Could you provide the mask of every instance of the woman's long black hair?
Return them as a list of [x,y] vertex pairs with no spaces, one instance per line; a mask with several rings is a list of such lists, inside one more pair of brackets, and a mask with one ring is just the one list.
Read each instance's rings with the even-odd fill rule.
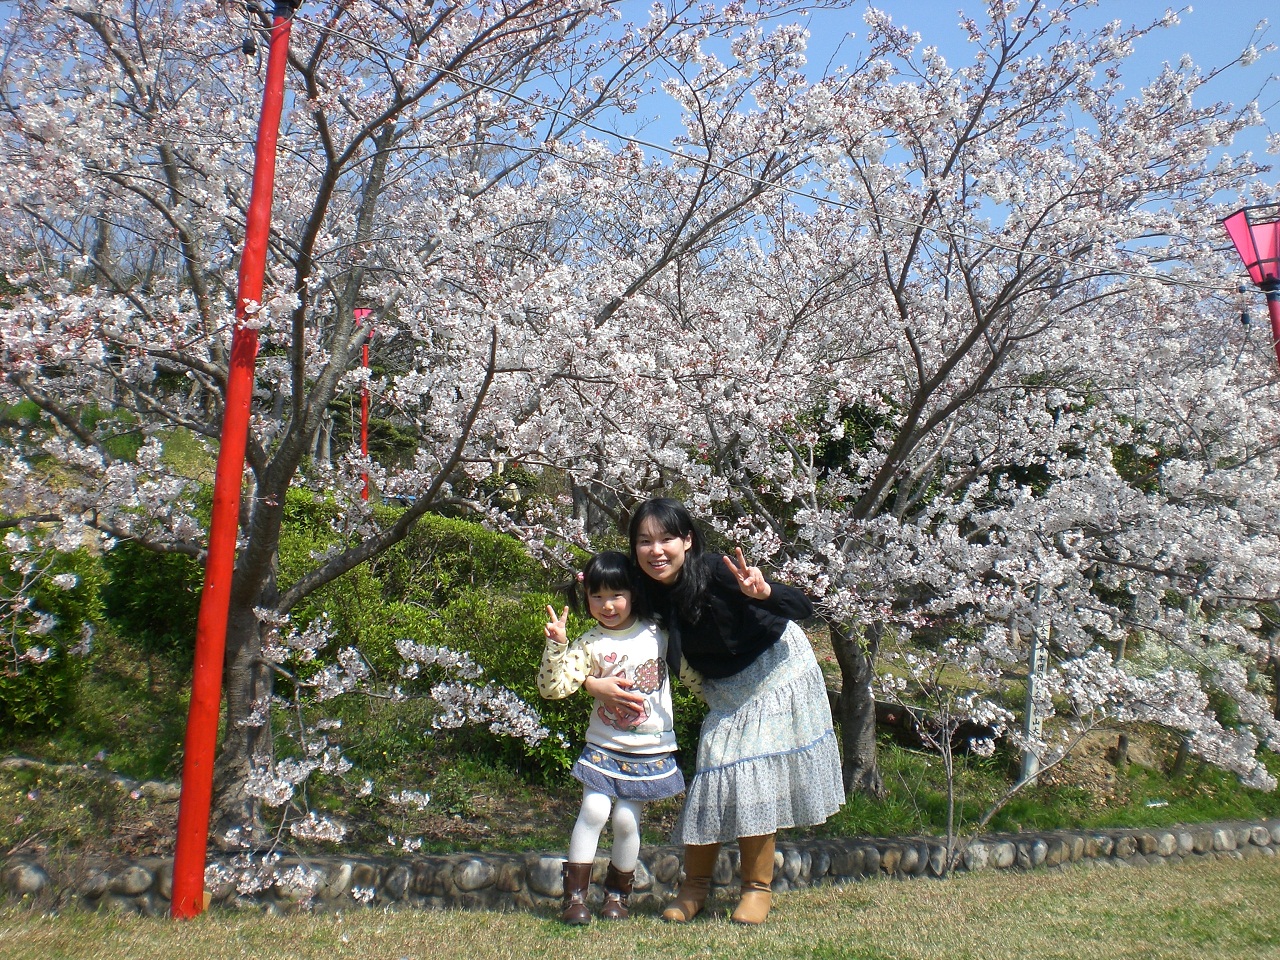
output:
[[646,605],[654,610],[660,621],[664,620],[664,604],[653,600],[656,591],[661,586],[645,574],[638,561],[636,548],[642,525],[649,521],[666,534],[691,540],[683,564],[674,583],[669,588],[669,596],[680,619],[691,624],[699,620],[703,610],[703,602],[710,579],[707,566],[701,559],[704,553],[704,539],[694,519],[683,503],[671,498],[653,498],[642,503],[633,514],[629,526],[632,561],[639,574],[638,578],[649,601]]

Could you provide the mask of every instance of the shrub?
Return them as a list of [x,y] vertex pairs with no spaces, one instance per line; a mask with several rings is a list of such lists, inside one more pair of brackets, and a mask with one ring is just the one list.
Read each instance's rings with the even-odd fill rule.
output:
[[[46,632],[31,633],[32,620],[22,616],[9,625],[14,634],[12,641],[21,650],[44,647],[50,654],[43,662],[25,662],[0,669],[0,728],[14,733],[57,729],[73,710],[77,683],[82,674],[95,628],[102,623],[101,589],[106,577],[100,560],[85,549],[49,555],[44,573],[26,590],[32,609],[50,617],[52,625]],[[9,552],[0,550],[6,595],[16,589],[17,572],[11,567]]]
[[178,554],[159,554],[127,540],[119,544],[104,557],[105,570],[109,577],[102,591],[105,614],[120,634],[130,638],[148,660],[156,656],[178,667],[189,667],[193,659],[196,628],[204,570],[194,558]]

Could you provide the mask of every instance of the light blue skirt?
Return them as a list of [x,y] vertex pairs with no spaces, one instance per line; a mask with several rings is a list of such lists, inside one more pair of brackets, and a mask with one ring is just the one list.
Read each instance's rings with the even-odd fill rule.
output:
[[723,679],[705,678],[703,689],[710,709],[701,729],[695,775],[689,786],[684,809],[674,831],[674,841],[686,844],[708,844],[773,833],[780,828],[821,824],[845,802],[840,760],[824,679],[807,637],[798,625],[790,623],[779,640],[741,673]]

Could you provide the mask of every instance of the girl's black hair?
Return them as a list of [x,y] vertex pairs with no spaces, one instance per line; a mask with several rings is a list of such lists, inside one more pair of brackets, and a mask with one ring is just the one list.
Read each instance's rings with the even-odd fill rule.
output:
[[632,611],[639,619],[649,619],[648,606],[644,601],[645,597],[644,591],[639,586],[636,568],[630,557],[620,551],[608,550],[593,555],[587,562],[578,578],[568,585],[565,591],[574,610],[580,612],[589,610],[587,599],[592,593],[604,590],[626,590],[632,594]]
[[636,549],[642,526],[651,521],[660,530],[670,535],[690,539],[690,544],[674,584],[670,586],[670,597],[681,619],[689,623],[695,623],[700,619],[703,609],[703,602],[709,582],[708,567],[701,560],[704,553],[704,539],[698,526],[686,506],[678,500],[663,497],[650,499],[640,504],[632,516],[629,526],[632,562],[635,564],[647,603],[662,617],[662,604],[653,602],[654,590],[660,586],[640,571]]

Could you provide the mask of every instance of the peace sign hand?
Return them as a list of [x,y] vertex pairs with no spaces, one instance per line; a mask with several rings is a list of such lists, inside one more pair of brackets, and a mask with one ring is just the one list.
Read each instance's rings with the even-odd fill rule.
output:
[[771,588],[758,567],[748,566],[742,550],[739,546],[735,550],[737,563],[730,556],[724,555],[724,561],[737,580],[743,594],[753,599],[762,600],[767,599],[771,593]]
[[552,606],[548,604],[547,609],[549,621],[544,627],[544,632],[547,638],[559,644],[567,644],[567,636],[566,627],[569,608],[564,606],[562,613],[558,616]]

